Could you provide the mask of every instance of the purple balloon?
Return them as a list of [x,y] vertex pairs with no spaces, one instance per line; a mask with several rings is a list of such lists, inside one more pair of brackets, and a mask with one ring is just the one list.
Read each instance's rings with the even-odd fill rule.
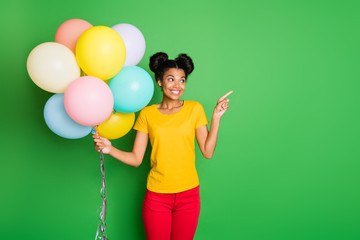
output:
[[134,26],[130,24],[125,23],[121,23],[114,26],[112,28],[118,32],[122,38],[125,44],[126,52],[126,57],[125,61],[124,66],[135,66],[140,62],[144,55],[145,51],[145,40],[143,35],[139,29]]

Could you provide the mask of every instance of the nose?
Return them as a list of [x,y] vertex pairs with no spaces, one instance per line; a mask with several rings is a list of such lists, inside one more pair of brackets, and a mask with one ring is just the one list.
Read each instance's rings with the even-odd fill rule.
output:
[[174,81],[174,87],[178,88],[179,86],[180,85],[178,81]]

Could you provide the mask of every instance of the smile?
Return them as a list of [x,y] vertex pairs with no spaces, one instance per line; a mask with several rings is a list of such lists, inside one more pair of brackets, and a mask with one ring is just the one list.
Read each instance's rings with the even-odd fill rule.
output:
[[181,92],[177,90],[178,91],[172,90],[170,90],[170,92],[176,95],[177,95]]

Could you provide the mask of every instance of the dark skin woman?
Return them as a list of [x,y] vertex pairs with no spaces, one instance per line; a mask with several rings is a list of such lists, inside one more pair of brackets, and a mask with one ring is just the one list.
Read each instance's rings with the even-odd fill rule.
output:
[[161,102],[145,108],[141,111],[134,126],[136,133],[132,152],[125,152],[114,147],[109,140],[96,134],[94,135],[95,149],[109,155],[127,165],[138,167],[142,162],[149,138],[152,145],[151,168],[148,178],[147,189],[143,206],[143,218],[147,239],[162,240],[182,240],[193,239],[196,230],[200,209],[199,182],[195,167],[194,137],[195,137],[202,154],[206,159],[211,159],[215,150],[221,119],[224,114],[229,108],[229,101],[228,97],[233,91],[227,93],[218,99],[212,114],[210,131],[207,126],[208,122],[201,104],[194,101],[188,101],[180,99],[184,93],[188,77],[194,68],[193,60],[185,54],[181,54],[174,60],[168,59],[167,54],[160,52],[153,55],[150,59],[150,69],[154,72],[156,81],[163,93],[163,98]]

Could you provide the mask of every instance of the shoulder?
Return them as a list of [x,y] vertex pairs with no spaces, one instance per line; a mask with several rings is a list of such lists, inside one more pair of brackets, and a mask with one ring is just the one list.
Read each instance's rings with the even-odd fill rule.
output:
[[195,101],[186,101],[185,99],[184,103],[185,101],[185,105],[187,105],[189,107],[196,109],[203,108],[201,104],[199,102]]
[[185,104],[186,104],[190,106],[201,106],[201,104],[199,102],[195,101],[188,100],[184,100]]
[[156,108],[156,104],[148,106],[147,106],[140,110],[140,114],[151,114]]
[[139,114],[138,112],[138,117],[136,117],[144,120],[149,119],[147,120],[154,118],[152,117],[156,116],[155,109],[156,111],[156,105],[149,105],[151,106],[147,106],[140,110]]

